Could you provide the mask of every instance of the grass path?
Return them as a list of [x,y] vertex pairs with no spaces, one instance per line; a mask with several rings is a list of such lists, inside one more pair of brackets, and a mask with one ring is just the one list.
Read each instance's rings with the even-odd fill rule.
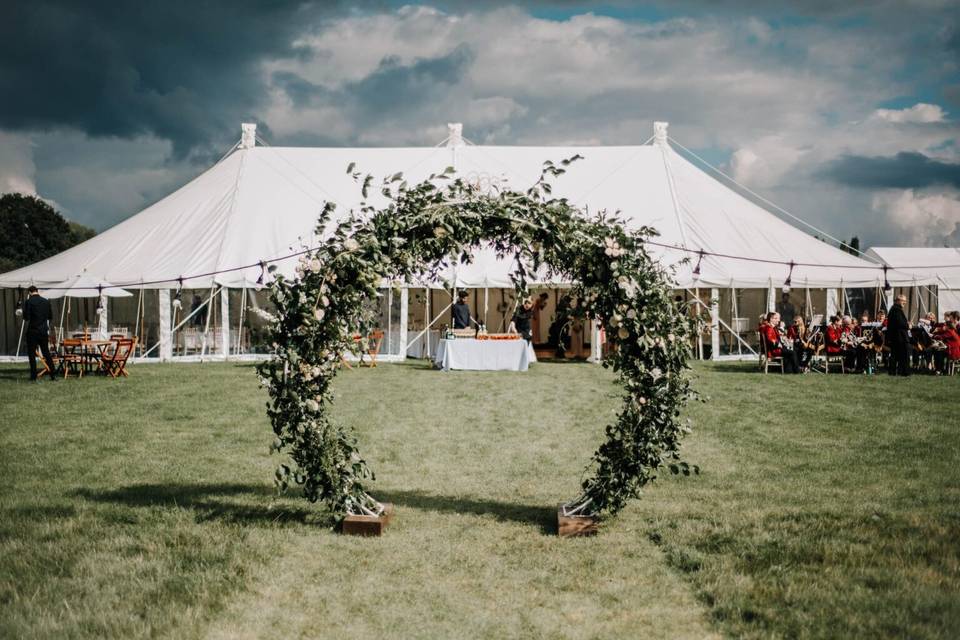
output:
[[[357,401],[347,401],[344,418],[361,432],[365,450],[382,474],[376,494],[397,504],[399,513],[387,536],[378,540],[355,539],[319,531],[286,544],[282,558],[264,568],[253,592],[235,602],[210,628],[210,638],[256,638],[275,633],[291,637],[312,637],[323,633],[361,637],[523,637],[631,637],[712,638],[705,609],[647,536],[637,517],[605,530],[601,540],[560,540],[554,535],[555,502],[575,491],[576,480],[599,430],[582,405],[587,396],[601,397],[605,406],[615,407],[608,376],[587,375],[584,366],[556,365],[527,376],[456,374],[437,377],[435,372],[412,367],[363,373],[352,378],[345,395],[375,396],[376,409],[368,414]],[[404,398],[393,394],[430,387],[430,399]],[[395,384],[398,371],[408,383]],[[410,424],[415,425],[416,438],[410,439]]]

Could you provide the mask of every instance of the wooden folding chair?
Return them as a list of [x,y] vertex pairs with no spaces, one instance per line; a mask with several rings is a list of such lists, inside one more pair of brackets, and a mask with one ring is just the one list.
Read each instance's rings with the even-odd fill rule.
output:
[[61,359],[55,341],[49,340],[48,349],[55,369],[51,372],[50,368],[42,354],[42,353],[38,346],[35,353],[35,358],[42,364],[43,368],[42,370],[38,372],[38,378],[48,375],[52,377],[56,374],[54,373],[61,368]]
[[126,368],[126,364],[135,349],[136,342],[135,338],[129,339],[123,338],[115,341],[117,346],[110,352],[106,352],[101,359],[100,364],[101,368],[104,372],[112,377],[117,378],[121,376],[128,376]]
[[775,367],[779,366],[782,374],[784,371],[784,364],[782,356],[768,357],[768,348],[766,339],[763,333],[758,331],[757,334],[759,339],[760,349],[760,367],[766,375],[771,365]]
[[[368,366],[372,368],[377,366],[376,360],[383,341],[384,332],[380,330],[376,330],[369,335],[366,351],[370,358]],[[363,360],[361,356],[360,364],[363,365]]]
[[62,352],[60,356],[62,364],[63,377],[67,379],[72,369],[81,378],[84,370],[84,358],[81,351],[82,347],[82,339],[78,338],[69,338],[63,340],[61,344]]

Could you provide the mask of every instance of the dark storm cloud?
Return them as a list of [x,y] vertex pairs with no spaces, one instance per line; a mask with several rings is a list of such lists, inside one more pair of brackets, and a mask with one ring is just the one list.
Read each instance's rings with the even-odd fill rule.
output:
[[845,155],[829,163],[819,171],[819,175],[838,183],[859,188],[897,188],[901,189],[920,188],[938,185],[948,185],[960,188],[960,164],[945,163],[916,152],[902,152],[890,157],[868,157]]
[[426,104],[439,100],[466,75],[475,57],[468,45],[461,44],[445,55],[426,58],[418,58],[404,64],[398,56],[386,56],[371,73],[359,80],[334,88],[313,83],[292,72],[276,72],[271,75],[272,86],[282,89],[296,108],[324,104],[349,110],[353,120],[359,124],[389,114],[394,117],[405,112],[416,111]]
[[0,30],[0,128],[11,130],[75,128],[94,136],[131,137],[149,133],[171,141],[178,157],[216,141],[217,145],[236,138],[240,120],[254,119],[267,98],[259,65],[265,59],[309,56],[310,52],[293,46],[295,36],[336,10],[332,3],[310,4],[296,0],[226,3],[194,2],[87,2],[45,0],[15,2],[6,6]]

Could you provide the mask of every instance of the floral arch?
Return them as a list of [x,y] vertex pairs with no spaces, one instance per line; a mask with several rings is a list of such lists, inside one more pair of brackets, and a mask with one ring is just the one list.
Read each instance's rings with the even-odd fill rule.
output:
[[[358,450],[355,436],[331,419],[331,385],[345,353],[355,348],[354,335],[370,330],[374,316],[364,301],[377,297],[383,281],[411,283],[415,276],[434,275],[451,256],[469,263],[471,252],[486,243],[517,262],[512,278],[519,294],[525,295],[529,276],[546,274],[572,282],[570,314],[601,321],[612,348],[602,365],[614,368],[624,393],[617,419],[605,427],[606,439],[593,455],[581,484],[582,494],[565,506],[570,514],[614,516],[664,467],[684,475],[698,469],[680,460],[679,444],[689,425],[681,420],[680,411],[691,394],[686,362],[689,354],[687,317],[672,301],[668,273],[645,252],[644,239],[656,232],[648,227],[629,232],[616,216],[600,213],[590,217],[567,201],[552,197],[551,178],[561,175],[576,157],[558,163],[546,162],[538,182],[525,192],[486,188],[454,176],[453,168],[410,187],[399,173],[385,179],[379,187],[388,204],[377,209],[367,200],[374,178],[362,177],[363,204],[318,247],[303,255],[294,280],[277,275],[269,290],[277,312],[270,326],[273,344],[272,358],[258,366],[259,377],[269,393],[268,412],[276,436],[272,449],[288,453],[290,460],[277,468],[276,481],[281,490],[298,483],[310,501],[322,500],[336,517],[380,514],[383,508],[367,490],[373,474]],[[327,204],[318,223],[321,230],[329,222],[335,206]],[[352,164],[346,171],[361,181]]]

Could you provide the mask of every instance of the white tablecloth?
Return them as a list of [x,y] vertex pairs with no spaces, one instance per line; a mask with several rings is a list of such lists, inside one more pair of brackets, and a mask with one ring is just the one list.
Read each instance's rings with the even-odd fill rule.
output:
[[408,342],[407,357],[416,358],[427,358],[426,346],[428,337],[429,336],[430,349],[429,353],[432,355],[437,352],[437,346],[440,339],[440,330],[431,330],[425,334],[420,330],[409,330],[407,338]]
[[536,358],[532,345],[523,339],[509,340],[444,339],[439,341],[434,363],[445,370],[457,369],[464,370],[493,370],[526,371],[530,363],[536,362]]

